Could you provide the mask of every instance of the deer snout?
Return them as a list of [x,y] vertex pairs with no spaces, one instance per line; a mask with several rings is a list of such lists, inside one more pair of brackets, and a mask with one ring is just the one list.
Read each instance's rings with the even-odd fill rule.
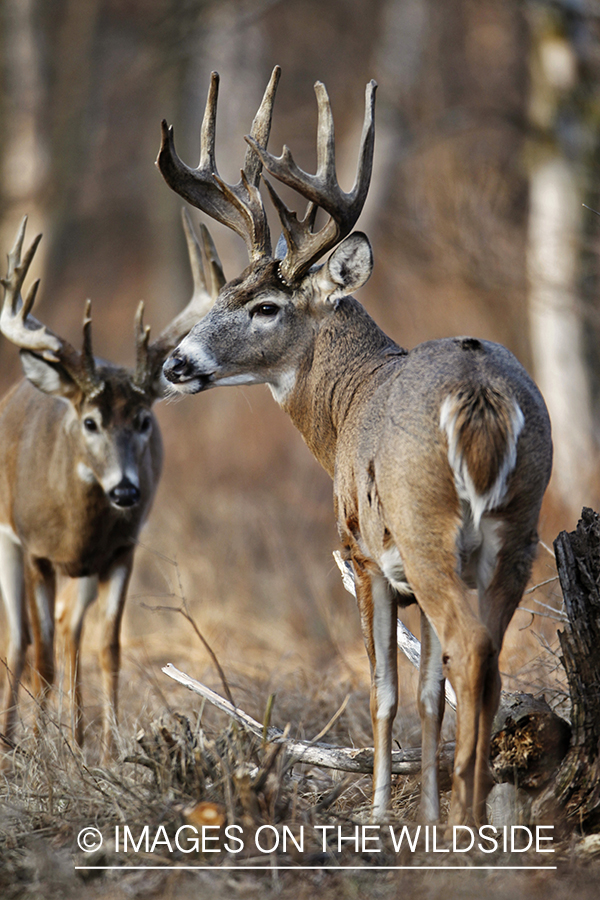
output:
[[135,485],[125,476],[116,486],[109,491],[108,495],[111,502],[115,505],[122,508],[126,508],[134,506],[140,501],[140,489]]
[[183,353],[179,351],[172,354],[166,360],[163,367],[163,373],[169,382],[176,383],[187,380],[193,375],[193,365],[188,357]]

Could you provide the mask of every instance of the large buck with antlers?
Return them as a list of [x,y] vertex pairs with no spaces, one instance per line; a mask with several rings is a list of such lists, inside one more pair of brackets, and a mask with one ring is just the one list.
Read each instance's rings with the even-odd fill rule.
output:
[[92,354],[90,304],[85,309],[83,350],[79,352],[30,314],[39,282],[35,282],[23,302],[21,289],[41,236],[36,237],[21,261],[26,219],[22,223],[9,257],[0,327],[3,334],[19,348],[25,376],[0,402],[0,586],[8,618],[7,685],[3,731],[10,744],[15,729],[17,693],[30,637],[34,645],[34,669],[42,702],[54,677],[55,596],[57,575],[67,576],[65,592],[70,598],[64,609],[65,656],[70,672],[73,717],[77,739],[82,742],[83,730],[78,656],[85,612],[99,593],[104,602],[100,659],[104,694],[103,735],[104,756],[110,752],[117,707],[121,620],[139,531],[150,510],[160,476],[162,460],[161,436],[150,407],[163,395],[165,383],[160,370],[167,355],[212,302],[224,280],[210,237],[204,228],[201,248],[185,215],[184,222],[194,278],[194,293],[189,303],[152,344],[149,340],[149,328],[143,326],[143,303],[138,308],[135,325],[136,362],[134,371],[95,360]]
[[[251,265],[223,287],[213,307],[171,354],[163,370],[177,392],[194,393],[219,385],[267,383],[277,401],[290,416],[316,458],[332,476],[339,532],[354,570],[361,624],[371,668],[371,711],[374,736],[373,818],[384,817],[391,795],[391,734],[397,703],[396,607],[417,601],[421,611],[422,650],[418,702],[422,723],[422,817],[429,822],[439,819],[437,757],[444,702],[444,679],[449,678],[457,697],[457,731],[450,824],[485,820],[485,801],[491,782],[488,761],[491,725],[501,692],[498,657],[506,628],[523,594],[536,548],[539,511],[551,468],[552,451],[549,418],[540,392],[512,354],[500,345],[468,337],[429,341],[407,352],[384,334],[350,293],[368,281],[372,267],[372,251],[365,234],[351,232],[366,198],[373,160],[375,82],[367,84],[365,117],[355,187],[347,194],[339,188],[335,172],[333,122],[326,88],[317,82],[318,124],[316,175],[303,173],[286,147],[278,158],[266,150],[278,73],[275,69],[254,123],[240,183],[228,186],[216,172],[214,141],[218,76],[213,74],[203,123],[200,165],[192,170],[176,156],[172,131],[163,122],[163,140],[157,163],[168,184],[191,203],[245,238]],[[305,217],[299,221],[266,182],[283,227],[284,241],[273,254],[259,184],[262,168],[309,201]],[[324,227],[315,232],[315,214],[320,207],[329,217]],[[478,588],[479,612],[472,612],[467,590]],[[334,250],[323,265],[315,265],[330,250]]]

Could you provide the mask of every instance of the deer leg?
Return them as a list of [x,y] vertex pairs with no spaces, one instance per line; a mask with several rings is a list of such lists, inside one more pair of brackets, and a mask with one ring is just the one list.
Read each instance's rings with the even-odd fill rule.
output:
[[438,637],[424,614],[421,612],[421,658],[419,674],[418,707],[421,720],[422,736],[421,789],[420,819],[425,822],[438,822],[440,814],[438,778],[438,754],[440,735],[445,706],[444,679],[442,668],[442,651]]
[[4,700],[4,709],[3,734],[12,741],[16,726],[18,686],[24,668],[28,638],[27,620],[24,599],[24,583],[23,554],[21,546],[9,535],[0,530],[0,591],[4,600],[7,619],[9,643],[7,648]]
[[[439,638],[442,657],[442,674],[450,680],[457,697],[456,726],[456,741],[451,808],[449,818],[449,825],[468,824],[472,818],[479,721],[485,685],[493,649],[489,632],[470,608],[466,588],[456,573],[454,553],[439,553],[436,566],[432,566],[430,560],[418,552],[420,548],[415,543],[412,555],[406,554],[406,573],[420,607]],[[425,738],[426,748],[430,737]]]
[[118,704],[118,685],[120,662],[120,629],[127,592],[132,569],[134,552],[132,548],[119,556],[106,574],[99,579],[99,595],[104,604],[104,620],[102,628],[102,642],[100,656],[103,686],[103,760],[109,759],[114,749],[114,736],[113,727],[117,724]]
[[55,571],[49,560],[26,557],[25,573],[26,577],[26,590],[31,620],[34,651],[34,682],[35,690],[41,710],[45,707],[48,693],[54,681],[54,615],[55,593]]
[[373,731],[374,747],[372,821],[381,821],[387,813],[391,797],[391,767],[392,727],[397,708],[398,692],[396,626],[397,606],[391,589],[383,575],[369,573],[355,564],[357,596],[362,630],[371,670],[371,688],[370,707]]
[[[520,530],[513,535],[508,533],[501,548],[496,544],[496,556],[493,567],[480,564],[478,572],[479,606],[481,620],[487,627],[492,639],[494,650],[484,686],[483,701],[480,715],[474,793],[474,814],[478,825],[486,822],[486,798],[494,782],[489,763],[491,735],[493,720],[499,704],[501,689],[501,680],[498,664],[498,659],[506,629],[521,599],[529,578],[537,541],[536,535],[524,545]],[[483,552],[486,548],[486,533],[493,533],[494,526],[483,528],[484,537]]]
[[80,664],[80,648],[85,614],[88,608],[95,600],[98,592],[98,580],[97,575],[70,580],[58,599],[56,617],[61,629],[63,641],[63,651],[68,670],[69,685],[71,698],[71,725],[73,734],[80,747],[83,743],[83,707],[81,693]]

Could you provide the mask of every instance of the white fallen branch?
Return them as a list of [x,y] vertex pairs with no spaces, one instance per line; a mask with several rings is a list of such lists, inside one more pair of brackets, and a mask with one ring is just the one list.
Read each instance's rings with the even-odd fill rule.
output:
[[[271,726],[266,729],[266,739],[273,743],[283,742],[286,753],[301,763],[351,772],[371,774],[373,770],[373,748],[345,748],[317,742],[294,740],[285,737],[281,729]],[[161,671],[185,687],[206,699],[262,740],[264,732],[263,725],[212,690],[179,670],[171,664],[167,664]],[[403,751],[392,751],[392,773],[405,775],[419,774],[421,765],[421,749],[410,749]],[[442,745],[439,762],[450,769],[453,761],[454,744]]]
[[[397,644],[406,657],[417,669],[420,665],[421,647],[420,642],[404,624],[398,618],[397,627]],[[334,551],[333,555],[340,572],[345,589],[356,598],[354,578],[351,564],[342,559],[340,551]],[[445,700],[452,709],[456,709],[456,695],[451,685],[446,679],[445,686]]]

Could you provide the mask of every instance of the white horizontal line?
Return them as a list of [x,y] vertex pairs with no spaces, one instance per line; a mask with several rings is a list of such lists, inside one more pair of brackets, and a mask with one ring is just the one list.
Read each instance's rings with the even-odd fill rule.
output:
[[318,865],[308,866],[304,865],[288,866],[272,864],[263,866],[225,865],[204,866],[198,865],[148,866],[75,866],[75,870],[120,870],[124,871],[137,870],[208,870],[212,871],[227,870],[264,870],[271,871],[275,868],[279,870],[330,870],[334,871],[345,870],[375,871],[404,870],[440,870],[444,871],[455,870],[494,870],[498,871],[519,870],[556,870],[557,866],[450,866],[431,866],[425,865],[403,866],[350,866],[342,865],[336,866]]

